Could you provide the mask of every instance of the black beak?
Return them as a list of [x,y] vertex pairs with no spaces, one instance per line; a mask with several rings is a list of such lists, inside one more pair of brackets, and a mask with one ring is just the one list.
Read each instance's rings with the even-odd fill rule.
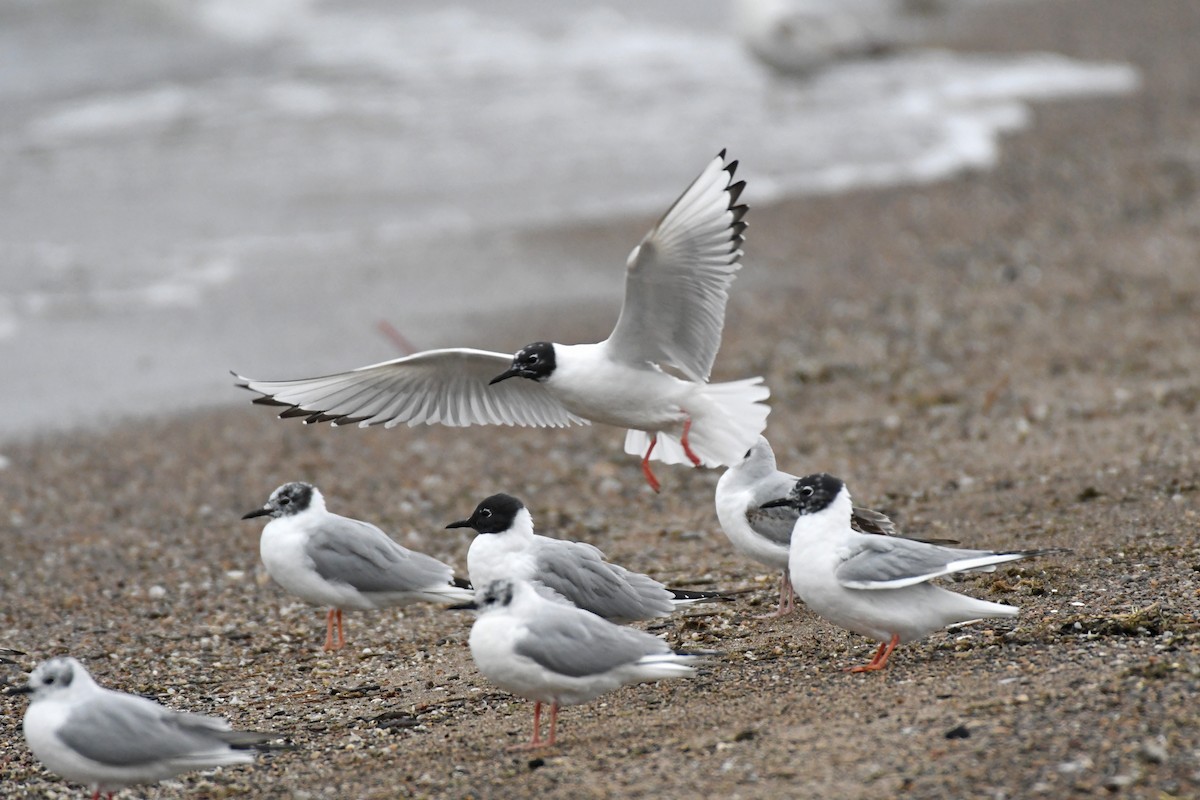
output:
[[512,366],[489,381],[489,385],[493,385],[513,377],[521,376],[522,370],[516,366]]
[[461,520],[453,522],[447,525],[445,529],[451,529],[468,527],[472,527],[472,522],[468,519],[469,520]]
[[479,606],[474,600],[469,602],[466,602],[443,607],[447,610],[478,610]]
[[32,694],[35,690],[32,686],[28,685],[22,686],[11,686],[4,689],[5,694],[9,695]]
[[760,508],[789,507],[795,507],[795,505],[790,498],[783,498],[770,501],[761,505]]
[[247,513],[242,516],[241,519],[245,520],[267,515],[271,514],[271,509],[264,507]]

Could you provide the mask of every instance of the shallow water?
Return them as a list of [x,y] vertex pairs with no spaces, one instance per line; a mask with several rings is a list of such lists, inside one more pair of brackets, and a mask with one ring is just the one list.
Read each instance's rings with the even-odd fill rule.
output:
[[541,4],[528,1],[432,3],[200,0],[0,0],[0,359],[8,376],[0,400],[0,438],[244,398],[228,380],[231,367],[259,377],[294,377],[356,366],[396,355],[373,323],[386,318],[424,347],[455,343],[488,346],[486,320],[522,309],[536,283],[539,304],[588,298],[619,303],[621,260],[580,253],[562,264],[530,250],[513,231],[644,213],[649,223],[722,146],[740,159],[751,206],[793,194],[932,180],[995,163],[1001,134],[1028,124],[1028,100],[1134,90],[1138,76],[1123,64],[1083,64],[1051,54],[988,56],[921,50],[836,65],[803,83],[775,79],[733,37],[723,2]]

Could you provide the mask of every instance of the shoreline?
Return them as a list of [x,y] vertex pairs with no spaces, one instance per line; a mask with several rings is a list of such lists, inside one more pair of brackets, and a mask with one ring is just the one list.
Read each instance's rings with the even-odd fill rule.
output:
[[[1200,59],[1200,16],[1187,3],[1052,0],[986,12],[955,40],[982,50],[1036,49],[1054,41],[1071,57],[1134,61],[1145,81],[1137,96],[1039,104],[1031,129],[1005,138],[998,168],[933,185],[804,198],[750,210],[746,268],[734,285],[715,380],[763,374],[772,390],[769,432],[783,470],[841,475],[859,503],[888,512],[906,535],[960,539],[965,547],[1063,547],[1074,551],[958,580],[954,590],[1021,607],[1021,617],[934,635],[898,650],[883,675],[843,675],[841,668],[869,656],[874,645],[800,612],[779,622],[753,618],[773,608],[777,575],[734,554],[717,527],[711,495],[720,471],[661,467],[662,495],[651,495],[613,428],[336,430],[281,420],[250,402],[86,434],[62,432],[4,445],[0,644],[28,651],[22,667],[66,651],[84,660],[102,685],[156,696],[176,708],[231,717],[237,727],[287,731],[299,748],[235,768],[137,790],[140,797],[523,797],[639,796],[1182,797],[1200,792],[1200,735],[1190,710],[1200,683],[1200,628],[1195,609],[1200,551],[1200,351],[1195,340],[1200,294],[1200,109],[1192,75]],[[346,615],[349,648],[331,656],[319,652],[323,611],[296,603],[263,578],[256,547],[260,526],[237,519],[290,479],[315,482],[334,511],[372,520],[400,542],[465,569],[466,536],[441,529],[494,491],[511,491],[529,505],[539,532],[596,543],[612,560],[675,585],[752,591],[720,609],[677,615],[652,628],[678,647],[720,649],[725,655],[696,679],[630,687],[561,714],[558,747],[532,758],[503,752],[528,735],[529,704],[494,690],[476,672],[466,647],[470,618],[431,607]],[[33,763],[19,732],[23,700],[1,702],[0,787],[16,799],[74,793]],[[549,245],[627,252],[644,219],[539,234]],[[615,308],[568,308],[538,323],[573,341],[608,333]],[[498,329],[497,340],[530,328],[520,319]]]

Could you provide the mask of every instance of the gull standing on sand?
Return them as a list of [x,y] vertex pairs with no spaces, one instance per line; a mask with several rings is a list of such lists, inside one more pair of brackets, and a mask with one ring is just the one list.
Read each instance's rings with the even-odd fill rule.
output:
[[[525,346],[514,355],[464,348],[432,350],[338,374],[300,380],[264,381],[237,376],[238,384],[262,395],[253,402],[288,407],[280,417],[306,417],[305,422],[394,426],[400,424],[564,426],[595,422],[628,428],[625,452],[641,456],[644,476],[655,492],[661,488],[648,463],[653,458],[666,464],[733,465],[766,425],[768,391],[759,377],[718,384],[707,383],[720,344],[729,288],[740,266],[746,205],[736,205],[745,183],[732,181],[737,161],[727,162],[723,150],[684,192],[627,258],[624,302],[614,330],[604,342],[570,345],[540,341]],[[664,371],[663,366],[678,370],[683,379]]]
[[[702,655],[673,652],[664,640],[643,631],[617,625],[575,606],[548,589],[526,581],[496,580],[480,590],[475,602],[462,607],[478,608],[479,613],[470,633],[469,646],[479,671],[491,682],[511,693],[534,701],[533,736],[528,743],[512,749],[530,749],[555,745],[558,710],[560,706],[581,704],[624,685],[693,675]],[[541,705],[551,704],[549,737],[540,739]]]
[[[782,616],[794,611],[794,592],[788,570],[789,544],[799,514],[793,507],[785,506],[763,508],[764,503],[786,496],[795,484],[797,476],[777,470],[775,455],[767,439],[760,435],[742,460],[728,469],[718,481],[715,496],[716,511],[722,529],[737,551],[763,564],[782,570],[779,607],[771,616]],[[891,536],[895,534],[894,523],[883,513],[855,506],[852,510],[851,524],[859,532]]]
[[473,594],[464,581],[454,578],[452,567],[434,558],[402,547],[373,524],[327,512],[322,493],[308,483],[294,482],[277,487],[263,507],[243,515],[243,520],[266,515],[273,518],[263,529],[260,541],[260,555],[269,575],[284,589],[311,604],[328,607],[325,651],[340,649],[344,646],[343,609],[379,609],[424,601],[450,603],[472,599]]
[[233,730],[224,719],[170,710],[146,698],[100,687],[77,659],[61,656],[42,663],[31,673],[28,685],[8,691],[30,695],[30,703],[24,718],[23,729],[27,745],[48,770],[69,781],[89,785],[94,800],[130,785],[157,782],[188,771],[253,762],[253,751],[278,735]]
[[452,522],[447,528],[473,528],[479,535],[471,542],[467,558],[469,576],[474,586],[485,586],[501,578],[539,582],[579,607],[613,622],[621,623],[667,616],[679,606],[721,598],[721,593],[670,589],[646,575],[634,572],[606,561],[602,551],[587,543],[555,539],[535,534],[531,514],[520,500],[508,494],[496,494],[483,500],[468,519]]
[[795,591],[811,610],[837,625],[881,642],[871,662],[847,671],[858,672],[883,669],[896,645],[916,640],[948,625],[990,617],[1015,617],[1020,609],[969,597],[929,584],[930,579],[958,572],[986,569],[1000,563],[1062,551],[1050,550],[993,551],[958,549],[900,538],[862,534],[851,527],[852,506],[849,491],[840,479],[821,472],[798,479],[785,497],[764,504],[764,508],[787,507],[798,513],[790,544],[789,570]]

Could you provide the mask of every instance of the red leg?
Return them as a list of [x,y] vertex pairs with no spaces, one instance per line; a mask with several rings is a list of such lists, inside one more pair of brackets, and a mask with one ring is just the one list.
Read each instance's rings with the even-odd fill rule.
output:
[[780,583],[780,596],[778,610],[769,614],[759,615],[755,618],[764,619],[778,618],[790,614],[794,609],[794,592],[791,585],[789,572],[784,569]]
[[553,702],[551,710],[551,716],[549,737],[546,743],[547,746],[553,746],[556,742],[556,729],[559,706],[557,702]]
[[417,350],[410,341],[397,330],[391,323],[386,320],[380,320],[378,323],[378,328],[384,336],[388,338],[396,348],[403,355],[410,355],[415,354]]
[[337,649],[342,649],[345,645],[345,639],[343,625],[343,610],[337,608],[336,613],[336,620],[338,639]]
[[702,463],[698,456],[691,450],[688,439],[688,436],[692,422],[690,416],[684,421],[681,443],[686,454],[695,467],[700,467]]
[[895,633],[889,642],[880,644],[872,660],[868,664],[856,667],[846,669],[845,671],[855,673],[861,672],[876,671],[885,668],[889,657],[892,652],[899,643],[899,635]]
[[650,486],[656,493],[660,491],[661,485],[654,475],[649,465],[649,461],[657,443],[657,433],[651,436],[650,445],[643,459],[641,464],[643,472]]
[[540,720],[542,703],[539,701],[535,701],[533,727],[533,734],[531,740],[525,744],[517,745],[508,748],[509,752],[533,750],[545,746],[546,742],[543,742],[540,738]]
[[334,621],[335,609],[330,609],[327,613],[327,633],[325,642],[322,649],[327,652],[335,649],[334,632]]

